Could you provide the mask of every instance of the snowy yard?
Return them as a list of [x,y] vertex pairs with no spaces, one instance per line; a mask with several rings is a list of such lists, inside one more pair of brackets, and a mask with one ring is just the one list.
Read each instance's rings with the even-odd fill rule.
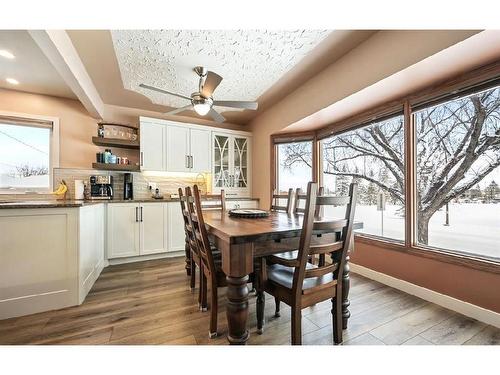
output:
[[[445,220],[445,212],[444,207],[434,215],[430,221],[429,228],[429,246],[459,251],[491,258],[500,259],[500,204],[463,203],[463,204],[449,204],[450,226],[444,226]],[[387,205],[383,215],[383,234],[381,214],[375,205],[357,205],[356,210],[356,220],[364,222],[364,228],[361,232],[402,240],[404,239],[404,218],[398,215],[396,211],[400,206]],[[341,211],[331,211],[324,214],[335,216],[343,215]]]

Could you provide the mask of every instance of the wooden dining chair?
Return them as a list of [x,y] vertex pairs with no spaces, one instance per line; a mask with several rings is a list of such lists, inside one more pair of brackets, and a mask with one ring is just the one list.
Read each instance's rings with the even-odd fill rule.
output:
[[196,268],[200,269],[199,278],[199,285],[198,304],[201,311],[206,311],[207,307],[206,298],[202,293],[204,280],[203,274],[201,271],[201,265],[202,265],[197,243],[196,241],[190,214],[189,207],[194,205],[190,187],[186,187],[184,195],[181,188],[178,189],[185,229],[186,239],[189,250],[190,274],[190,286],[191,290],[194,290],[196,277]]
[[[357,184],[351,184],[348,197],[329,197],[323,196],[317,197],[317,188],[316,183],[309,182],[307,190],[303,225],[296,259],[285,259],[269,255],[270,263],[262,262],[259,276],[257,306],[258,332],[262,334],[264,319],[264,291],[274,296],[276,302],[282,301],[290,306],[292,310],[292,345],[301,344],[301,310],[327,299],[332,299],[333,340],[337,344],[342,343],[342,277],[348,249],[350,245],[357,195]],[[338,205],[342,203],[346,204],[346,213],[343,219],[328,221],[315,221],[315,215],[316,205]],[[314,233],[341,233],[337,236],[332,236],[332,242],[319,245],[311,245],[311,239]],[[331,263],[317,266],[308,262],[308,257],[313,254],[328,254],[331,258]],[[279,312],[279,303],[277,305],[277,312]]]
[[226,202],[225,191],[221,190],[220,194],[210,194],[200,195],[201,203],[202,210],[217,210],[226,211]]
[[203,280],[200,287],[202,304],[205,303],[205,308],[207,298],[208,286],[210,289],[210,318],[209,337],[213,338],[217,336],[218,291],[219,287],[227,286],[226,277],[222,270],[220,253],[216,253],[210,243],[204,221],[203,216],[203,207],[200,192],[196,184],[193,186],[193,202],[187,205],[190,216],[190,220],[193,230],[195,240],[199,254],[200,260],[200,271]]
[[[294,189],[290,188],[287,194],[280,194],[276,193],[272,195],[271,208],[270,206],[270,211],[291,213],[292,211],[293,195],[293,190]],[[285,205],[281,204],[281,200],[286,200],[286,204]]]

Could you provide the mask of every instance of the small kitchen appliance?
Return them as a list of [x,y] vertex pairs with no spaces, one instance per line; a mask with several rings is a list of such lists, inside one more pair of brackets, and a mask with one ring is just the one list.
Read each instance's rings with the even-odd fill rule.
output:
[[111,200],[113,197],[113,177],[105,175],[91,175],[90,178],[90,198],[93,200]]
[[124,176],[124,186],[123,190],[124,194],[124,200],[132,200],[133,198],[133,177],[132,173],[125,173]]

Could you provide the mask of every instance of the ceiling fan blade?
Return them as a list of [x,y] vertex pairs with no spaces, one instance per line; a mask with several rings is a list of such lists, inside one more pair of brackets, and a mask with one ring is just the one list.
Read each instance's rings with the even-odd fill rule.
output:
[[256,110],[258,108],[258,104],[257,102],[247,101],[225,101],[217,100],[213,102],[213,105],[218,106],[248,109],[252,110]]
[[201,94],[206,98],[210,98],[215,90],[221,82],[223,78],[217,74],[211,71],[208,71],[206,77],[204,77],[204,81],[202,85]]
[[208,113],[213,119],[215,121],[219,123],[221,123],[225,121],[225,118],[215,110],[212,107]]
[[182,107],[176,109],[166,113],[166,114],[171,115],[177,114],[182,112],[193,107],[192,106],[190,103],[189,105]]
[[158,88],[144,84],[140,84],[139,86],[143,88],[144,88],[158,92],[175,96],[179,97],[184,99],[191,100],[191,98],[187,96],[180,94],[178,94],[171,92]]

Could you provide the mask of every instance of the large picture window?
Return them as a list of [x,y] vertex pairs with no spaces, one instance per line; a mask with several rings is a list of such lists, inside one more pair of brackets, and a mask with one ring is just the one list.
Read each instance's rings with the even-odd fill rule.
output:
[[277,144],[276,147],[276,158],[277,176],[276,187],[278,192],[285,193],[291,188],[295,189],[300,188],[304,191],[306,191],[308,182],[312,180],[313,172],[312,174],[313,141],[302,141],[300,142],[296,142]]
[[498,87],[420,110],[414,113],[417,146],[416,151],[416,201],[416,227],[417,244],[459,251],[490,258],[500,259],[500,90]]
[[344,195],[348,193],[349,184],[353,181],[358,182],[358,204],[356,210],[356,219],[363,222],[365,228],[360,232],[387,238],[404,241],[405,237],[405,183],[404,144],[404,123],[402,114],[357,129],[321,140],[321,159],[322,185],[325,190],[325,194],[336,195]]
[[0,116],[0,193],[48,192],[51,187],[52,170],[58,163],[58,137],[54,135],[54,124],[50,121],[4,117]]

